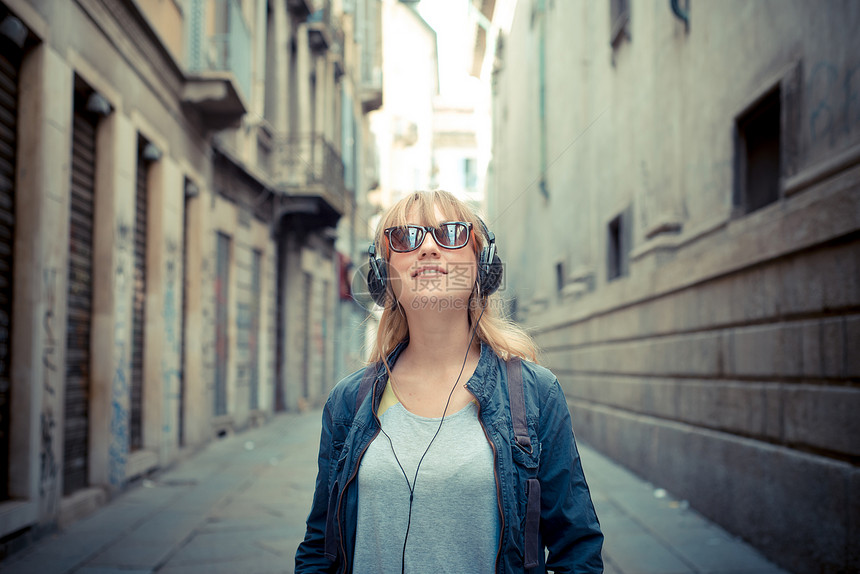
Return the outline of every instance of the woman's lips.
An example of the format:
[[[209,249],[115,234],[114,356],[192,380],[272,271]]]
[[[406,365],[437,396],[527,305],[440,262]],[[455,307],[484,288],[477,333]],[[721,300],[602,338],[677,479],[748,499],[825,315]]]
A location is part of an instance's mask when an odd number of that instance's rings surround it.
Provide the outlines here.
[[[443,268],[439,266],[423,266],[416,269],[412,274],[412,278],[416,277],[420,275],[434,274],[447,274]]]

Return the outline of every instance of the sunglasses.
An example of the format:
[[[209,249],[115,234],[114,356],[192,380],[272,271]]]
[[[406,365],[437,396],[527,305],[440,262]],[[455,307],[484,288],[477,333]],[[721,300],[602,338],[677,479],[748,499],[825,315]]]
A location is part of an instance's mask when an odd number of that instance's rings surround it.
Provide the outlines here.
[[[458,249],[464,247],[469,241],[472,224],[468,222],[455,222],[443,222],[436,226],[429,226],[409,225],[386,228],[384,233],[388,240],[389,246],[392,251],[400,253],[410,252],[419,248],[425,239],[427,232],[432,232],[435,242],[441,247],[447,249]]]

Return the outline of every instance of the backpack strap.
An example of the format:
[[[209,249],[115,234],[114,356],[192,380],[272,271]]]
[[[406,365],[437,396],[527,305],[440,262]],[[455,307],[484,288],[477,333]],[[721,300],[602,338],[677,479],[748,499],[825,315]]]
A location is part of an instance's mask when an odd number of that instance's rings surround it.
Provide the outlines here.
[[[522,363],[519,357],[511,357],[506,363],[510,408],[516,444],[526,452],[532,454],[532,445],[528,431],[526,416],[522,370]],[[535,477],[527,480],[527,504],[524,528],[524,556],[523,565],[526,570],[530,570],[539,566],[541,550],[539,542],[541,502],[541,485],[539,479]]]
[[[524,387],[521,360],[519,357],[513,356],[506,362],[509,396],[510,406],[514,433],[517,444],[531,454],[532,447],[527,424],[525,410]]]
[[[366,367],[357,393],[353,416],[356,414],[359,408],[370,391],[376,378],[378,371],[379,363],[375,363]]]

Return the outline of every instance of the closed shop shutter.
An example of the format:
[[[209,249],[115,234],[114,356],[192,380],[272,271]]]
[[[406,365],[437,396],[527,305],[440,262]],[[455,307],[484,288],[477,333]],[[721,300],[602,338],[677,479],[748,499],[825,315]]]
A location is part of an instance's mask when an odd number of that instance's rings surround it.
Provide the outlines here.
[[[17,127],[18,75],[20,64],[20,52],[4,39],[0,39],[0,104],[0,465],[4,470],[0,475],[0,501],[8,499],[8,475],[10,446],[9,442],[10,394],[11,387],[10,372],[11,357],[10,352],[11,341],[13,253],[15,198],[16,135]]]
[[[286,331],[284,327],[284,318],[286,303],[286,292],[287,278],[285,269],[287,258],[285,252],[287,247],[285,238],[280,237],[274,263],[276,267],[275,278],[275,288],[274,301],[275,307],[273,316],[274,332],[274,351],[273,355],[275,363],[274,368],[274,408],[277,413],[286,410],[286,399],[284,385],[283,361],[284,361],[286,338]]]
[[[248,388],[250,393],[251,365],[250,356],[251,338],[252,280],[251,272],[252,260],[252,251],[245,245],[237,243],[235,247],[233,264],[235,269],[235,276],[233,285],[236,291],[235,296],[236,305],[235,322],[236,333],[235,346],[230,351],[234,353],[235,377],[235,388]]]
[[[90,369],[90,328],[91,322],[94,183],[95,171],[95,123],[92,118],[77,110],[74,115],[73,128],[68,293],[68,307],[65,394],[63,486],[64,496],[87,486],[88,412]]]
[[[178,411],[178,443],[180,447],[185,445],[185,407],[186,388],[185,381],[187,340],[186,323],[188,296],[188,276],[189,222],[189,208],[191,198],[186,195],[184,203],[183,218],[182,274],[182,306],[180,322],[181,343],[180,352],[179,402]],[[186,180],[185,189],[189,186]]]
[[[260,320],[261,306],[263,295],[261,285],[261,266],[262,254],[254,249],[252,258],[251,279],[251,312],[249,334],[249,349],[250,409],[255,410],[259,408],[259,354]]]
[[[227,414],[227,377],[229,342],[228,338],[229,312],[229,286],[230,246],[231,239],[226,235],[218,233],[217,238],[217,262],[215,291],[216,301],[216,362],[214,408],[214,414],[218,416]]]
[[[137,450],[143,447],[142,432],[142,415],[144,384],[143,373],[146,282],[147,212],[148,165],[141,154],[146,142],[140,140],[137,168],[135,229],[134,233],[134,281],[132,331],[132,357],[131,362],[132,370],[131,393],[130,434],[130,450]]]
[[[303,339],[302,368],[302,397],[306,399],[310,397],[311,359],[312,346],[311,345],[311,315],[313,300],[312,294],[313,282],[313,276],[309,273],[303,272],[304,281],[303,286],[303,297],[302,324],[301,331]]]
[[[321,328],[320,333],[321,348],[320,389],[321,396],[326,396],[328,390],[331,384],[330,378],[335,375],[328,373],[331,369],[329,353],[329,346],[331,337],[330,330],[330,326],[334,323],[332,284],[327,280],[323,282],[323,289],[322,294],[323,298]]]

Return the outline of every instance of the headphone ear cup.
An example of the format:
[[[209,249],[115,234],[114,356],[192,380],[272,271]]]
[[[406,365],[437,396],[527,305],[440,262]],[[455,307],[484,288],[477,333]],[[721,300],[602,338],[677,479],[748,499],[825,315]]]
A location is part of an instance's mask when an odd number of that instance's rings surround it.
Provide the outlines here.
[[[482,294],[487,296],[495,292],[499,287],[501,283],[503,272],[503,264],[497,253],[494,254],[492,263],[488,263],[489,253],[489,248],[484,248],[481,254],[479,268],[479,287]]]
[[[368,289],[371,296],[376,303],[381,307],[385,307],[387,295],[387,268],[385,260],[376,257],[371,263],[367,278]]]

